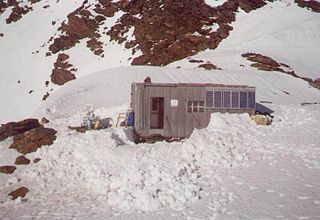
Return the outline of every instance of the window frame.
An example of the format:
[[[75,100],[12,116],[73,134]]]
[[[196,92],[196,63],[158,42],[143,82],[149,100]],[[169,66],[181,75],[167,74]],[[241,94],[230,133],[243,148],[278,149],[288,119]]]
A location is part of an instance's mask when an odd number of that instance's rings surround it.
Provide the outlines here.
[[[187,113],[201,113],[205,112],[205,101],[198,101],[188,100],[187,103]]]

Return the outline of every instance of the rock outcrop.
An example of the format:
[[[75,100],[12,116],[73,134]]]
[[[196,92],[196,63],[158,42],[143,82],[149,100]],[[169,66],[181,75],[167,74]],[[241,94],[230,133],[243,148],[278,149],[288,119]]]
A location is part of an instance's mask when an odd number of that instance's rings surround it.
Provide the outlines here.
[[[8,195],[12,197],[12,200],[14,200],[18,198],[19,197],[24,198],[29,191],[28,188],[27,188],[23,186],[9,193]]]
[[[28,159],[24,156],[18,156],[15,161],[15,164],[18,165],[23,165],[30,164],[30,160]]]
[[[68,58],[69,60],[69,55],[63,53],[59,53],[56,61],[54,64],[54,68],[52,71],[51,78],[51,82],[58,85],[62,85],[69,81],[70,81],[76,78],[74,74],[73,73],[77,70],[73,68],[72,69],[73,65],[69,63]]]
[[[314,80],[306,77],[302,77],[296,74],[289,65],[282,63],[280,63],[276,61],[270,57],[259,54],[253,53],[246,53],[241,55],[244,57],[248,60],[254,62],[251,66],[258,69],[258,70],[269,71],[276,71],[281,72],[306,81],[312,86],[320,90],[320,79],[318,79]]]
[[[22,18],[25,15],[31,11],[32,11],[32,4],[36,3],[39,1],[37,0],[29,0],[28,2],[24,1],[13,0],[10,0],[6,1],[1,1],[0,4],[0,15],[7,10],[11,10],[9,16],[6,20],[6,23],[9,24],[15,22],[16,22]]]
[[[16,169],[16,167],[14,166],[1,166],[0,169],[0,173],[8,174],[12,174]]]
[[[310,9],[315,12],[320,13],[320,3],[319,1],[311,0],[295,0],[295,3],[299,4],[297,5],[303,8],[307,8]]]
[[[23,132],[36,128],[38,128],[40,125],[37,119],[27,119],[22,121],[16,122],[10,122],[6,124],[3,124],[0,128],[0,142],[8,137],[23,133]]]
[[[207,49],[214,49],[219,45],[221,41],[227,37],[232,29],[231,23],[235,20],[235,15],[239,8],[248,13],[265,5],[266,0],[232,0],[226,1],[223,5],[216,7],[212,7],[206,4],[204,0],[187,0],[177,1],[173,0],[159,1],[150,1],[146,0],[134,1],[121,0],[116,2],[109,0],[100,0],[95,4],[90,4],[85,1],[83,5],[68,15],[68,20],[60,26],[61,35],[52,40],[49,49],[53,54],[71,48],[82,39],[87,38],[87,46],[92,50],[95,55],[103,56],[103,43],[99,40],[102,34],[108,35],[111,40],[124,45],[126,49],[131,49],[133,55],[139,49],[143,54],[132,59],[132,65],[150,65],[161,66],[166,65],[174,61],[182,59]],[[125,12],[118,20],[116,24],[110,28],[107,32],[100,33],[99,30],[100,25],[108,21],[108,17],[112,17],[119,11]],[[134,39],[128,39],[127,33],[133,28],[133,35]]]
[[[207,70],[221,70],[221,68],[219,68],[215,65],[209,62],[207,62],[207,63],[199,65],[198,67],[201,68],[203,68]]]
[[[34,152],[39,148],[45,145],[49,145],[53,144],[53,143],[56,138],[56,133],[57,133],[54,129],[48,128],[40,127],[31,130],[22,134],[17,135],[14,137],[13,142],[10,146],[10,148],[16,149],[19,153],[26,154],[33,152]]]

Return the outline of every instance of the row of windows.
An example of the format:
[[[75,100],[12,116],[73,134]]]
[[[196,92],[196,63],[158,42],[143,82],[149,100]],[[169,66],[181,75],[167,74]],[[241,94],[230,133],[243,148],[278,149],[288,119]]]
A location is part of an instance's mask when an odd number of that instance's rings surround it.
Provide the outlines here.
[[[253,92],[247,92],[243,91],[239,92],[221,91],[207,91],[206,94],[206,107],[211,108],[254,108],[255,106],[255,93]]]

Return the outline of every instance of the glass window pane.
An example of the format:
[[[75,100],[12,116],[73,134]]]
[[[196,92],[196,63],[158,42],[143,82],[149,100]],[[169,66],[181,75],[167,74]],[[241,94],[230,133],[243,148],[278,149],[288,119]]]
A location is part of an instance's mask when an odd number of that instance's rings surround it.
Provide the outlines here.
[[[254,108],[255,106],[255,92],[249,92],[248,95],[248,107],[250,108]]]
[[[204,107],[204,101],[200,101],[199,104],[200,107]]]
[[[232,108],[239,108],[239,92],[232,92]]]
[[[247,108],[247,92],[240,92],[240,108]]]
[[[224,107],[226,108],[230,108],[230,103],[231,105],[230,100],[230,95],[231,97],[230,92],[225,91],[224,93],[223,91],[223,95]]]
[[[207,91],[206,94],[206,107],[213,107],[213,91]]]
[[[222,92],[220,91],[215,91],[214,94],[214,107],[217,108],[221,108],[222,106]]]

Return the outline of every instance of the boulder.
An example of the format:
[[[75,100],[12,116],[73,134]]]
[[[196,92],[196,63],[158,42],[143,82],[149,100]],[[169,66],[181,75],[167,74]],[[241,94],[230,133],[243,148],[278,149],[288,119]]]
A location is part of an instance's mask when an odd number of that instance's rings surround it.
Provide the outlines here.
[[[57,131],[53,129],[49,128],[39,127],[24,133],[25,134],[20,134],[14,137],[13,142],[10,146],[10,148],[16,149],[19,153],[26,154],[37,151],[37,149],[45,145],[49,145],[53,144],[54,140],[56,139],[56,135]]]
[[[33,159],[35,160],[32,162],[37,163],[42,159],[39,158],[35,158],[37,159]]]
[[[219,68],[213,64],[211,63],[207,63],[199,65],[199,68],[203,68],[207,70],[214,70],[221,69]]]
[[[40,125],[38,121],[38,119],[27,119],[22,121],[16,122],[10,122],[6,124],[3,124],[0,128],[0,141],[4,140],[8,137],[23,133],[23,132],[36,128],[38,128]]]
[[[16,169],[16,167],[14,166],[1,166],[0,169],[0,173],[8,174],[12,174]]]
[[[8,194],[10,196],[12,196],[12,200],[14,200],[18,198],[19,197],[24,198],[29,191],[28,188],[27,188],[23,186],[13,191]]]
[[[23,156],[18,156],[15,161],[15,164],[18,165],[23,165],[30,164],[30,160]]]
[[[320,13],[320,2],[318,1],[313,0],[309,1],[303,0],[295,0],[295,3],[299,4],[297,5],[303,8],[305,8],[305,7],[310,9],[314,11],[315,12]]]

